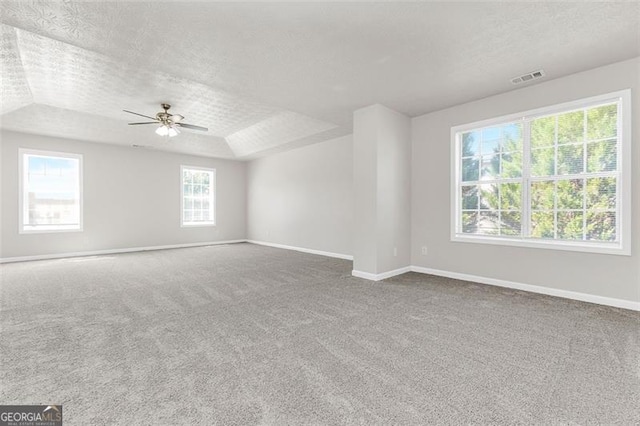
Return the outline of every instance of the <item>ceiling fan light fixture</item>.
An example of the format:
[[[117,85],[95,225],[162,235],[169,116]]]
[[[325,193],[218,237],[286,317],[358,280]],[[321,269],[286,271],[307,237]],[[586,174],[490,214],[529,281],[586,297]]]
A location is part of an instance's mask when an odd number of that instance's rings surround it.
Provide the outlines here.
[[[161,106],[164,111],[157,113],[155,118],[147,115],[137,113],[132,111],[124,110],[123,111],[128,113],[144,117],[155,121],[129,123],[127,124],[132,125],[160,124],[160,125],[155,132],[160,136],[174,137],[181,133],[179,129],[181,127],[193,130],[207,132],[208,128],[180,122],[184,119],[184,116],[177,114],[170,114],[168,111],[171,105],[162,103]]]
[[[161,136],[168,136],[169,134],[169,129],[167,126],[163,125],[159,126],[155,132],[155,133]]]

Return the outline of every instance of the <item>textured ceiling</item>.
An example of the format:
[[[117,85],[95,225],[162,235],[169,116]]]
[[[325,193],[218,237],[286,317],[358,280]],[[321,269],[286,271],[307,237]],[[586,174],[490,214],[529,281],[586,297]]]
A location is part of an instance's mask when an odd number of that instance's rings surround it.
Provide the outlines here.
[[[217,143],[227,141],[226,156],[248,158],[299,146],[351,131],[352,110],[377,102],[412,116],[514,89],[509,78],[543,67],[550,79],[640,55],[640,2],[319,2],[291,3],[92,1],[68,1],[2,1],[0,19],[2,23],[2,127],[18,130],[18,121],[34,131],[45,134],[57,131],[17,117],[42,110],[28,105],[34,103],[66,110],[60,115],[78,114],[77,127],[90,117],[105,117],[110,125],[121,125],[131,118],[120,111],[126,108],[153,116],[160,102],[170,102],[176,112],[186,116],[186,122],[210,127],[206,135],[185,134],[173,139],[190,140],[202,155],[221,156]],[[141,136],[142,129],[123,128],[129,138]],[[75,129],[89,138],[93,125],[88,129]]]
[[[307,138],[329,130],[339,130],[339,135],[347,132],[335,125],[261,103],[157,70],[135,67],[126,62],[64,42],[6,25],[0,25],[2,33],[2,82],[3,94],[0,106],[2,128],[17,131],[109,143],[150,146],[159,149],[207,156],[227,158],[253,157],[280,145],[289,149],[306,144]],[[153,116],[160,110],[160,102],[171,102],[172,111],[186,116],[184,122],[209,127],[206,133],[184,130],[180,136],[173,138],[161,138],[155,135],[153,126],[128,126],[127,122],[149,121],[143,118],[123,113],[122,108]]]
[[[23,107],[32,103],[33,99],[21,61],[17,44],[17,33],[11,28],[0,24],[0,53],[1,57],[0,82],[0,115]]]

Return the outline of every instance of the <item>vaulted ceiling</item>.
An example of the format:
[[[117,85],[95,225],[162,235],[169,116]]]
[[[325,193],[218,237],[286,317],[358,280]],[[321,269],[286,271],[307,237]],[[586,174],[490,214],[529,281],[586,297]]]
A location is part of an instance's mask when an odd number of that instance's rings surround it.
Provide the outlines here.
[[[512,77],[543,67],[549,79],[640,55],[640,2],[358,2],[252,3],[161,1],[154,2],[54,1],[2,1],[0,19],[1,88],[0,127],[11,130],[108,143],[146,145],[161,149],[214,157],[247,159],[333,138],[350,132],[353,110],[377,102],[412,116],[518,88],[509,82]],[[137,118],[121,111],[127,109],[154,116],[163,101],[172,104],[172,111],[184,115],[186,122],[210,128],[207,133],[185,132],[169,140],[155,135],[153,126],[126,126]]]

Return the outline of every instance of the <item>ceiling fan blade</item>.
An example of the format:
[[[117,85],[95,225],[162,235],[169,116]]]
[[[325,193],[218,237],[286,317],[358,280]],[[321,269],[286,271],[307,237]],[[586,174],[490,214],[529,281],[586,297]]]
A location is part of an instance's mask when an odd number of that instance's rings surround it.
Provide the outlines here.
[[[125,112],[136,115],[140,116],[154,120],[156,120],[156,118],[154,117],[152,117],[138,113],[126,110],[122,110]]]
[[[171,121],[174,121],[172,122],[177,123],[184,119],[184,116],[183,116],[179,114],[173,114],[171,117]]]
[[[208,131],[208,128],[203,127],[189,124],[183,123],[175,123],[176,125],[181,127],[194,130],[205,131],[205,132]]]
[[[128,123],[128,125],[137,125],[154,124],[158,124],[158,121],[154,121],[152,122],[140,122],[132,123]]]

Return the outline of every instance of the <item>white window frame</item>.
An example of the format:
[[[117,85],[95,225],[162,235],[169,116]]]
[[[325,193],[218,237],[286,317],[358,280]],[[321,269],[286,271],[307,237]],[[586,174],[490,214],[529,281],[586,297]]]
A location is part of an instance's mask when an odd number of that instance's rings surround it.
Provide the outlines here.
[[[19,148],[18,152],[19,190],[19,234],[55,233],[62,232],[83,232],[83,156],[80,154],[52,151],[39,150],[23,148]],[[79,164],[79,168],[78,172],[79,176],[78,194],[79,206],[79,221],[78,225],[43,225],[39,227],[31,225],[25,224],[25,215],[28,215],[28,195],[25,191],[25,182],[28,169],[25,164],[26,159],[28,155],[47,157],[65,158],[78,160]]]
[[[189,228],[198,227],[207,227],[216,226],[217,211],[216,210],[216,197],[217,193],[216,188],[216,169],[195,166],[181,165],[180,170],[180,209],[181,227]],[[194,170],[210,172],[212,173],[212,178],[210,182],[210,201],[212,209],[213,220],[209,221],[189,222],[185,222],[184,213],[184,170]]]
[[[456,242],[488,244],[608,254],[631,256],[631,218],[632,198],[631,151],[631,89],[619,91],[500,117],[451,127],[451,226],[451,241]],[[528,127],[531,120],[539,117],[558,114],[601,104],[609,102],[619,102],[617,122],[619,139],[617,154],[618,180],[618,196],[616,214],[616,221],[618,242],[594,242],[538,239],[524,236],[531,210],[529,192],[531,178],[528,174],[530,147],[530,133]],[[523,237],[513,237],[467,234],[461,232],[462,217],[461,210],[461,135],[465,132],[482,128],[519,122],[523,124],[523,158],[522,213]],[[589,177],[589,173],[582,173],[581,177]]]

